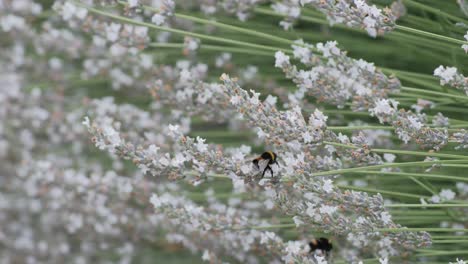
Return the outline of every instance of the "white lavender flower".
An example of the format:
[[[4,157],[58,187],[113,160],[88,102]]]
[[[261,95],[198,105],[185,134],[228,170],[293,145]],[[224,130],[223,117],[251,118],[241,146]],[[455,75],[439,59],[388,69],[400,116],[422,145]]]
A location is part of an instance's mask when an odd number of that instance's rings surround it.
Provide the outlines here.
[[[344,24],[349,27],[356,28],[364,28],[370,36],[375,37],[391,31],[395,28],[395,22],[398,17],[404,15],[404,8],[401,7],[402,3],[398,1],[392,5],[392,8],[379,9],[374,5],[369,5],[365,0],[344,0],[335,2],[331,1],[305,0],[285,0],[271,5],[275,11],[287,17],[281,24],[286,29],[290,28],[294,20],[300,16],[301,6],[313,6],[326,16],[331,25],[338,24]]]
[[[445,67],[441,65],[439,67],[434,70],[434,76],[436,76],[440,78],[440,83],[441,85],[445,85],[447,84],[455,88],[462,90],[468,95],[468,78],[459,73],[457,68],[455,67]]]

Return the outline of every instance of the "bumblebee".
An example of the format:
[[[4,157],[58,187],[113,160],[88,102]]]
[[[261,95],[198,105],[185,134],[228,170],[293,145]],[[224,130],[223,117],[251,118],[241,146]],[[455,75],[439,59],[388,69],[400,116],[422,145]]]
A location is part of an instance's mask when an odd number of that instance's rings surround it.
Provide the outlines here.
[[[326,238],[320,237],[322,238],[317,239],[313,239],[310,243],[309,241],[310,251],[312,253],[318,249],[323,251],[327,256],[332,249],[332,243]]]
[[[277,156],[274,152],[268,151],[267,151],[257,158],[253,160],[253,164],[258,168],[256,169],[260,169],[259,162],[259,161],[263,160],[267,160],[268,161],[266,166],[264,170],[263,171],[262,176],[263,178],[265,174],[268,169],[271,173],[272,178],[273,176],[273,171],[270,165],[277,164]]]

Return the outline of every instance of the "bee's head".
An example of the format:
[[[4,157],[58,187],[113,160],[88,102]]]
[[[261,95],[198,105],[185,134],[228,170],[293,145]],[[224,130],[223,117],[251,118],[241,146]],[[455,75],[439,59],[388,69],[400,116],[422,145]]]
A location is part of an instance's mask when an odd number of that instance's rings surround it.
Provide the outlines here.
[[[259,159],[255,159],[252,161],[254,165],[258,168],[259,168]]]
[[[319,241],[316,239],[314,239],[309,242],[310,252],[312,252],[316,250],[318,246]]]

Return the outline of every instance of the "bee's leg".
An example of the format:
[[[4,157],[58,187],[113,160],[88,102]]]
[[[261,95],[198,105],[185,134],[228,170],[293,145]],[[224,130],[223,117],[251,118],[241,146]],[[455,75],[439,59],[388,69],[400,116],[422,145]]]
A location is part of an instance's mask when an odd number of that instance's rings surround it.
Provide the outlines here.
[[[271,171],[271,169],[268,164],[263,171],[262,175],[262,179],[263,178],[267,170],[270,169]]]
[[[265,174],[267,170],[269,170],[271,174],[272,179],[273,177],[273,172],[272,168],[268,165],[267,165],[264,170],[262,176],[263,177],[264,177],[264,173]]]

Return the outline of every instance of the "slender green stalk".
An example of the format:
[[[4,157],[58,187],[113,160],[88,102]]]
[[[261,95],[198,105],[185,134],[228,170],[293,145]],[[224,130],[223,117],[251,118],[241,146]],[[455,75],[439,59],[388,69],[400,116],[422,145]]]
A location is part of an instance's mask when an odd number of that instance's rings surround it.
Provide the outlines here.
[[[417,232],[421,231],[432,232],[467,232],[468,230],[468,229],[456,228],[407,228],[403,227],[401,228],[380,228],[376,229],[376,231],[385,232],[403,232],[412,231]]]
[[[455,243],[457,244],[461,243],[465,244],[468,243],[468,240],[463,240],[459,239],[461,240],[432,240],[432,243],[437,244],[451,244]]]
[[[455,255],[459,256],[460,255],[464,255],[464,256],[468,255],[468,251],[466,250],[452,250],[450,251],[436,252],[420,253],[414,256],[440,256]]]
[[[386,205],[386,207],[391,208],[451,208],[468,207],[468,203],[458,203],[454,204],[392,204]]]
[[[442,239],[461,239],[468,240],[468,236],[464,235],[466,236],[456,235],[432,235],[431,237],[436,240],[439,239],[439,240]]]
[[[431,232],[468,232],[468,229],[456,228],[411,228],[403,227],[401,228],[379,228],[375,229],[375,231],[382,232],[389,232],[393,233],[404,232],[418,232],[422,231]],[[254,226],[246,227],[232,228],[236,230],[251,229],[275,229],[290,228],[294,228],[297,226],[293,223],[289,224],[280,224],[264,226]]]
[[[468,24],[468,21],[462,18],[457,17],[443,11],[439,9],[420,3],[417,2],[412,0],[403,0],[403,1],[406,5],[415,7],[420,9],[426,11],[430,12],[434,14],[443,16],[454,21],[463,23]]]
[[[463,95],[456,95],[439,92],[426,90],[415,88],[402,86],[401,89],[403,91],[407,91],[423,93],[430,94],[438,96],[442,96],[442,98],[446,97],[453,98],[459,100],[468,101],[468,97]]]
[[[269,52],[239,48],[227,46],[223,46],[211,45],[202,43],[201,45],[200,43],[200,49],[205,50],[209,50],[223,52],[227,52],[243,54],[264,56],[272,58],[274,57],[274,52]],[[151,43],[147,46],[155,48],[175,48],[182,49],[186,46],[185,45],[181,43]]]
[[[445,175],[436,174],[424,173],[426,174],[421,173],[417,173],[397,172],[392,172],[372,171],[367,171],[363,170],[361,171],[357,171],[354,173],[363,174],[381,175],[394,176],[415,177],[428,178],[432,179],[445,180],[451,180],[464,182],[468,182],[468,177],[461,177]]]
[[[275,224],[277,225],[261,226],[256,226],[244,227],[232,228],[235,230],[256,229],[254,230],[271,229],[275,229],[288,228],[292,228],[297,226],[294,224]]]
[[[399,25],[396,25],[396,29],[413,34],[415,34],[423,36],[430,38],[441,40],[460,45],[464,44],[468,44],[466,41],[456,39],[449,37],[444,36],[428,32],[412,28]]]
[[[314,173],[313,176],[321,176],[341,174],[359,171],[365,169],[371,170],[378,169],[394,167],[408,167],[425,166],[429,166],[435,164],[446,164],[450,162],[451,163],[466,163],[466,160],[440,160],[438,161],[420,161],[414,162],[392,163],[388,163],[376,165],[367,166],[341,169],[319,172]],[[450,164],[455,166],[460,164]]]
[[[329,115],[332,114],[340,115],[355,116],[370,118],[369,114],[366,112],[356,112],[348,110],[342,110],[328,109],[324,109],[323,112]],[[455,128],[460,127],[468,127],[468,121],[451,118],[450,117],[450,121],[457,124],[455,125],[449,126]],[[429,115],[427,115],[428,119],[432,121],[433,116]],[[307,111],[307,109],[304,110]]]
[[[363,126],[333,126],[327,127],[328,130],[335,131],[347,131],[366,130],[395,130],[395,128],[390,126],[374,125],[365,125]],[[447,129],[448,131],[453,132],[462,131],[459,129]],[[444,129],[446,128],[440,127],[434,127],[430,129]]]
[[[446,216],[446,212],[438,209],[434,209],[426,210],[428,209],[420,210],[409,210],[403,209],[405,210],[397,209],[393,209],[391,210],[393,215],[417,216],[426,217],[431,216],[429,217],[436,216]]]
[[[443,97],[438,97],[421,94],[413,93],[409,93],[408,91],[405,93],[393,93],[390,95],[395,96],[401,96],[410,97],[414,99],[414,103],[415,102],[419,99],[423,99],[435,102],[437,108],[440,103],[454,103],[454,100],[452,99],[446,99]]]
[[[460,124],[456,125],[452,125],[449,127],[456,128],[468,128],[468,124]]]
[[[442,167],[448,167],[463,168],[468,168],[468,164],[460,164],[457,166],[456,166],[452,164],[441,164]]]
[[[380,153],[388,153],[405,155],[422,156],[436,157],[443,158],[464,159],[468,159],[468,156],[452,154],[438,153],[425,152],[413,151],[400,150],[382,149],[372,148],[374,149],[370,149],[371,152]],[[359,149],[359,147],[352,145],[345,144],[333,142],[325,141],[322,143],[335,146],[354,149]]]
[[[393,216],[393,219],[400,221],[409,220],[427,220],[427,219],[439,221],[447,220],[450,219],[445,216],[438,216],[440,217],[434,216],[429,217],[425,216]]]
[[[437,189],[436,191],[428,181],[427,184],[426,184],[412,176],[410,178],[424,189],[428,191],[429,193],[433,195],[437,195]],[[447,209],[446,209],[447,215],[449,215],[450,216],[452,220],[456,221],[457,219],[456,215],[451,210]],[[464,203],[463,200],[462,202],[458,202],[460,203]],[[422,180],[424,181],[425,179],[423,178]]]
[[[427,89],[430,89],[440,91],[444,91],[444,87],[443,87],[439,84],[427,80],[421,77],[417,77],[408,75],[403,73],[399,73],[395,75],[400,79],[400,80],[414,84],[419,85]],[[383,72],[388,74],[392,72],[394,71],[392,70],[384,71],[383,69]]]
[[[433,195],[435,195],[435,192],[425,184],[414,177],[412,176],[408,177],[421,187]]]

